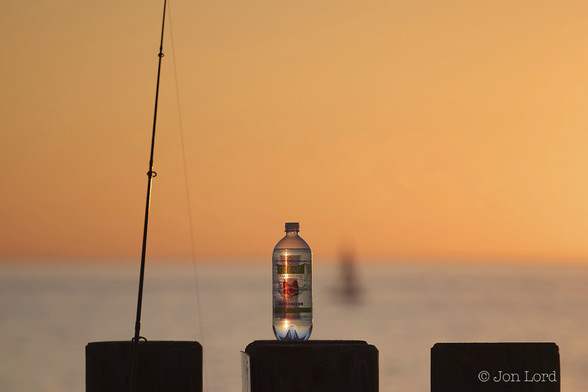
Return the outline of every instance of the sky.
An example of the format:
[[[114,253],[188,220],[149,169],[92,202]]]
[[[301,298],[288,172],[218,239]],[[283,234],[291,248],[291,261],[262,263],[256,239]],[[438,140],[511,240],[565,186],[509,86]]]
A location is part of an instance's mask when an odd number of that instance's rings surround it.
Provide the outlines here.
[[[342,249],[352,248],[359,260],[389,262],[588,262],[588,110],[588,23],[588,3],[582,0],[542,1],[389,0],[209,1],[170,0],[165,32],[156,141],[147,258],[164,262],[190,260],[193,242],[198,261],[266,262],[287,221],[300,221],[302,237],[310,244],[316,260],[335,260]],[[163,2],[153,0],[84,2],[66,0],[8,2],[0,15],[2,62],[0,166],[3,170],[0,197],[0,261],[90,262],[115,263],[139,260],[140,254]]]

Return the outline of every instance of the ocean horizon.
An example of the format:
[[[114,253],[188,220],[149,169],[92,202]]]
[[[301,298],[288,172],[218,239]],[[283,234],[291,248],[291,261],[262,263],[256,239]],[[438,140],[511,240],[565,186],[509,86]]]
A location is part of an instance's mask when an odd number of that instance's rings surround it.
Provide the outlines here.
[[[430,390],[430,349],[436,342],[555,342],[560,348],[562,390],[573,392],[585,391],[588,384],[588,336],[586,332],[588,301],[588,267],[580,264],[470,265],[405,264],[401,265],[360,264],[356,266],[359,295],[356,301],[348,301],[340,294],[341,270],[336,264],[314,266],[314,329],[310,339],[365,340],[379,349],[380,391],[426,392]],[[85,345],[90,342],[130,340],[134,331],[139,266],[91,265],[0,264],[0,391],[72,391],[85,389]],[[204,348],[204,390],[218,392],[241,391],[241,352],[251,341],[274,339],[271,324],[271,270],[269,265],[254,264],[248,265],[199,263],[179,265],[153,264],[146,269],[141,335],[150,340],[198,340]]]

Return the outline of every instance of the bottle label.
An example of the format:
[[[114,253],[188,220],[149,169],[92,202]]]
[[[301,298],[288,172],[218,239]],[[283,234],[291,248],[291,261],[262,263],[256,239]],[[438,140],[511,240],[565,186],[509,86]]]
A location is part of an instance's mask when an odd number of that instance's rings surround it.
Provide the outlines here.
[[[304,258],[299,255],[282,255],[274,259],[274,317],[291,319],[312,317],[312,267],[310,259]]]

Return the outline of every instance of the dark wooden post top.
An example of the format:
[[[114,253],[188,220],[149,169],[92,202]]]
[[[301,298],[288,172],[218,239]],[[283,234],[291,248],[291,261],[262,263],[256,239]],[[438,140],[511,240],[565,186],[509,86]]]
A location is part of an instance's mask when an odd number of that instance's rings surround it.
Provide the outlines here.
[[[539,343],[436,343],[431,350],[431,392],[560,392],[560,363],[558,346],[554,343]]]
[[[377,392],[379,387],[378,360],[378,349],[364,341],[350,340],[312,340],[304,342],[281,342],[280,341],[253,341],[245,349],[245,360],[249,362],[244,368],[244,383],[244,390],[254,392],[297,392],[301,391],[310,392]]]
[[[144,392],[202,392],[202,346],[197,341],[149,341],[138,343],[139,356],[137,384],[137,390]],[[86,392],[129,392],[129,386],[133,352],[133,345],[131,341],[90,342],[86,347]]]

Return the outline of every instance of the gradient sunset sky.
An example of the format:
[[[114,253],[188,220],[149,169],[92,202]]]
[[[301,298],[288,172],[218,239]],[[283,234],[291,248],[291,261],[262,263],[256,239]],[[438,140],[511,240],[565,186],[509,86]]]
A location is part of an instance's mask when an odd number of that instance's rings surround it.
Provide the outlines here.
[[[513,1],[415,0],[321,1],[204,1],[170,0],[163,60],[152,201],[148,257],[169,262],[190,258],[190,237],[177,96],[181,110],[197,257],[202,260],[268,261],[287,221],[300,221],[302,235],[313,248],[315,259],[334,259],[342,245],[350,243],[361,260],[406,261],[588,261],[588,1]],[[9,1],[0,15],[2,34],[1,143],[0,260],[138,261],[140,253],[162,8],[163,1],[45,1]]]

